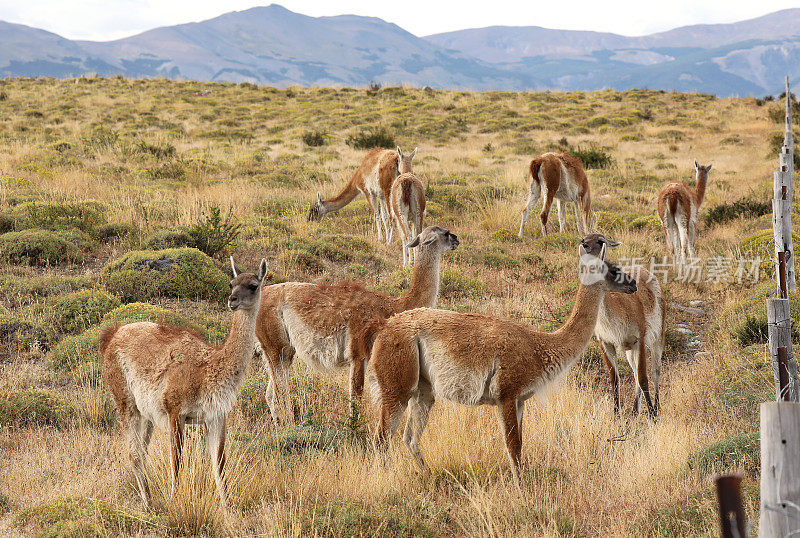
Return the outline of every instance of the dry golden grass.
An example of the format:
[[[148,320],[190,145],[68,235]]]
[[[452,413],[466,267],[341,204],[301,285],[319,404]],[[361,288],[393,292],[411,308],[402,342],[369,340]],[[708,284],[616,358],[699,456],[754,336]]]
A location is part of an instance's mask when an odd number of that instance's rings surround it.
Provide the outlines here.
[[[355,130],[379,125],[388,128],[402,148],[419,146],[415,170],[429,189],[428,224],[444,225],[460,236],[462,248],[446,257],[444,267],[454,291],[441,297],[441,307],[480,311],[551,327],[562,321],[575,293],[575,213],[567,212],[568,233],[540,239],[535,211],[522,241],[496,234],[502,228],[515,235],[525,194],[525,171],[532,154],[557,148],[563,136],[574,147],[603,146],[615,158],[614,167],[588,171],[601,229],[624,243],[615,258],[661,256],[664,238],[658,227],[630,228],[632,218],[654,214],[656,190],[667,180],[691,180],[693,159],[714,164],[705,207],[753,196],[765,199],[775,162],[767,140],[776,127],[755,101],[642,91],[532,94],[427,92],[407,88],[369,96],[362,90],[248,88],[234,85],[122,80],[0,80],[9,97],[0,110],[0,212],[11,213],[21,201],[98,199],[108,205],[108,221],[136,226],[134,235],[97,244],[83,264],[49,268],[7,267],[14,280],[84,274],[98,281],[104,263],[140,246],[151,232],[192,223],[212,205],[227,210],[244,225],[233,254],[247,267],[267,255],[272,269],[290,280],[356,278],[396,294],[401,256],[399,245],[379,245],[363,199],[321,223],[307,223],[306,211],[317,190],[331,196],[349,177],[364,153],[343,143]],[[463,408],[438,401],[421,444],[430,472],[418,472],[397,435],[386,457],[375,455],[367,441],[375,411],[365,399],[362,425],[349,430],[345,378],[319,380],[298,363],[293,370],[302,413],[297,430],[274,431],[264,410],[263,391],[252,389],[260,416],[238,407],[231,416],[228,452],[231,506],[226,511],[218,503],[200,430],[191,429],[180,486],[171,498],[165,435],[158,433],[149,453],[155,507],[152,514],[142,513],[123,441],[108,405],[108,396],[94,377],[63,375],[47,367],[48,351],[19,351],[0,362],[0,391],[42,387],[66,398],[78,411],[60,427],[1,426],[0,444],[0,534],[61,533],[94,525],[104,533],[141,535],[204,534],[291,536],[644,536],[714,534],[716,514],[710,479],[691,461],[712,442],[757,428],[754,401],[769,392],[770,376],[755,348],[739,349],[727,331],[712,328],[717,313],[753,294],[754,286],[669,283],[670,302],[705,301],[707,315],[700,320],[669,310],[669,325],[684,321],[704,339],[700,349],[679,343],[665,359],[661,416],[656,424],[643,417],[613,417],[608,385],[595,348],[545,403],[529,401],[523,428],[525,469],[520,490],[512,482],[494,408]],[[697,251],[702,257],[736,255],[739,241],[770,224],[761,217],[701,227]],[[321,273],[299,263],[309,240],[339,233],[369,240],[369,256],[349,262],[321,258]],[[160,298],[153,301],[189,318],[226,331],[228,312],[215,302]],[[0,284],[0,300],[9,314],[36,324],[52,315],[48,296],[23,305],[7,279]],[[327,131],[329,144],[307,148],[299,138],[308,127]],[[751,521],[757,504],[757,473],[748,470],[746,494]],[[89,513],[52,508],[65,498],[89,499]],[[174,151],[164,158],[135,149],[140,142]],[[622,392],[626,411],[631,407],[632,386],[627,378]],[[254,363],[249,379],[265,380],[264,368]],[[320,450],[317,434],[335,436]],[[720,141],[735,134],[740,142],[724,146]],[[612,123],[589,122],[600,115]]]

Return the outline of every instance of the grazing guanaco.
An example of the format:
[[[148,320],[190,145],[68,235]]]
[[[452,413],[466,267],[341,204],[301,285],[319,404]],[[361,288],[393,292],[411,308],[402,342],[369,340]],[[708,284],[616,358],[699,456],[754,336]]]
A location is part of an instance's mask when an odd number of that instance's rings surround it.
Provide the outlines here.
[[[410,404],[410,415],[406,423],[404,441],[417,463],[425,468],[419,445],[435,398],[444,398],[463,405],[493,405],[497,407],[514,478],[518,481],[522,442],[521,427],[525,401],[531,396],[544,393],[560,379],[583,353],[593,334],[601,304],[607,292],[635,293],[637,288],[635,280],[611,263],[603,261],[605,246],[599,256],[591,256],[579,245],[581,282],[574,305],[565,324],[553,333],[541,332],[525,324],[480,314],[421,308],[397,314],[387,320],[375,320],[366,327],[360,340],[366,349],[373,340],[369,365],[369,380],[373,396],[380,407],[375,439],[376,447],[383,447],[395,430],[406,407]]]
[[[556,201],[559,223],[559,231],[563,233],[566,225],[565,203],[571,202],[575,203],[576,224],[578,233],[582,236],[595,231],[595,216],[591,208],[591,196],[587,177],[582,162],[567,153],[546,153],[530,161],[529,170],[528,199],[522,215],[518,236],[523,237],[524,227],[531,211],[541,194],[544,201],[540,216],[542,235],[547,235],[547,224],[552,202]]]
[[[278,393],[288,386],[288,372],[295,354],[316,371],[327,374],[333,374],[350,367],[350,397],[355,400],[362,394],[364,379],[364,362],[369,356],[359,353],[358,336],[367,322],[376,317],[388,317],[398,312],[422,306],[435,306],[440,284],[439,270],[442,254],[459,246],[458,238],[447,229],[432,225],[421,232],[408,246],[419,250],[410,288],[404,293],[394,297],[367,289],[360,283],[344,282],[333,285],[305,283],[288,283],[273,285],[264,290],[255,331],[271,374],[266,393],[266,399],[276,427],[283,418],[278,408]]]
[[[673,182],[664,186],[658,194],[657,205],[658,213],[662,223],[666,237],[667,249],[671,250],[677,262],[684,263],[695,256],[694,246],[696,237],[696,228],[698,212],[703,201],[710,170],[713,165],[702,166],[695,159],[696,185],[692,188],[680,182]]]
[[[379,148],[375,148],[369,151],[358,168],[344,188],[334,197],[323,200],[318,191],[317,200],[311,205],[308,216],[308,221],[320,221],[328,214],[339,210],[348,204],[361,192],[368,202],[375,218],[379,240],[391,243],[393,231],[393,222],[388,203],[392,184],[400,174],[413,172],[412,162],[417,150],[417,147],[409,154],[404,154],[398,146],[397,151]]]
[[[231,258],[233,276],[228,304],[233,313],[228,337],[221,346],[211,346],[190,330],[161,323],[140,322],[108,327],[102,332],[99,345],[105,381],[113,395],[122,429],[127,437],[135,475],[141,497],[146,509],[150,504],[150,491],[146,474],[147,450],[155,427],[168,429],[171,441],[172,489],[174,493],[178,480],[185,424],[192,423],[206,424],[207,443],[216,486],[222,502],[226,505],[226,493],[224,480],[226,417],[235,403],[239,389],[250,361],[254,354],[256,317],[261,298],[262,286],[267,270],[267,260],[262,260],[258,274],[246,273],[238,274]]]
[[[416,249],[409,247],[409,243],[423,230],[423,220],[426,202],[425,195],[425,189],[421,181],[412,173],[404,173],[399,176],[392,185],[390,196],[390,205],[399,230],[402,243],[404,266],[411,265],[416,262]]]
[[[665,342],[665,303],[660,283],[644,267],[636,266],[628,272],[637,282],[637,292],[632,294],[609,293],[603,300],[595,329],[595,336],[599,339],[604,360],[609,370],[615,413],[620,413],[620,381],[617,365],[617,352],[624,352],[633,373],[635,385],[634,413],[639,413],[643,394],[649,413],[654,417],[660,410],[659,390],[662,358]],[[582,244],[587,253],[598,256],[605,246],[607,251],[621,244],[600,234],[591,234],[583,239]],[[652,402],[648,388],[648,365],[647,350],[650,350],[650,361],[654,391]]]

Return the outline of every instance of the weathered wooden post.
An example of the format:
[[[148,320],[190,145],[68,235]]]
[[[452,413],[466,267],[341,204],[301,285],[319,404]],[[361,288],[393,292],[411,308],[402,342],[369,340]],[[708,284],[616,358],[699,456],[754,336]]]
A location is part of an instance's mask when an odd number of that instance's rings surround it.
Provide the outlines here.
[[[800,535],[800,405],[798,401],[797,365],[792,348],[789,291],[795,289],[794,260],[791,228],[792,185],[794,172],[791,97],[787,76],[786,83],[786,109],[784,142],[780,155],[780,170],[774,174],[773,223],[776,258],[777,298],[767,300],[769,348],[775,378],[777,402],[762,403],[760,409],[761,479],[760,486],[761,506],[758,536],[768,538]]]
[[[777,294],[777,298],[767,300],[767,311],[769,346],[776,388],[776,400],[785,399],[798,402],[798,379],[797,364],[791,344],[791,325],[789,299],[790,291],[796,289],[791,222],[793,183],[793,152],[792,113],[789,81],[787,76],[786,81],[785,126],[784,142],[780,154],[780,169],[774,173],[773,192],[773,230],[774,234]],[[781,366],[780,353],[785,353],[788,381],[787,394],[781,394]]]
[[[781,537],[800,534],[800,404],[793,402],[764,402],[760,408],[761,478],[760,484],[761,498],[761,510],[759,524],[759,536],[766,538]]]

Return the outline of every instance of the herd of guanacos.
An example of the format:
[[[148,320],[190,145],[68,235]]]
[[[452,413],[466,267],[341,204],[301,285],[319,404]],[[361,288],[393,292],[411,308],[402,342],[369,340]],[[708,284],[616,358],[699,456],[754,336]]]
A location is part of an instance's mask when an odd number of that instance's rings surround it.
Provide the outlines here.
[[[456,235],[439,226],[422,227],[425,210],[425,188],[413,172],[412,162],[417,150],[405,155],[399,148],[370,150],[352,178],[336,196],[324,200],[318,192],[307,218],[318,221],[363,193],[374,213],[379,238],[391,244],[394,224],[402,237],[404,264],[414,265],[411,286],[399,296],[388,296],[348,280],[334,285],[292,282],[264,286],[268,261],[262,260],[256,274],[239,271],[231,257],[229,308],[233,311],[229,334],[222,346],[210,346],[191,330],[162,323],[139,322],[105,328],[99,346],[105,382],[114,397],[122,430],[126,435],[139,492],[146,509],[151,502],[146,465],[148,447],[155,427],[168,430],[171,441],[172,488],[177,484],[186,424],[204,424],[214,478],[222,502],[226,506],[225,455],[226,416],[233,407],[255,349],[259,346],[271,374],[265,397],[275,426],[284,424],[289,407],[287,390],[289,369],[295,354],[318,372],[333,373],[350,369],[350,398],[360,398],[366,377],[379,412],[374,445],[383,450],[408,408],[403,440],[419,467],[426,469],[419,443],[436,397],[465,405],[496,405],[515,482],[520,480],[524,401],[553,387],[583,353],[594,334],[598,339],[610,374],[615,414],[621,409],[617,353],[624,351],[635,381],[634,413],[638,413],[643,398],[650,416],[655,418],[660,410],[659,387],[664,339],[665,307],[660,283],[639,266],[626,273],[609,261],[609,250],[619,244],[596,231],[587,176],[580,161],[567,153],[546,153],[530,161],[528,194],[519,229],[520,238],[535,203],[542,196],[541,229],[545,235],[551,203],[556,200],[560,230],[565,229],[565,203],[574,203],[578,232],[582,239],[578,245],[580,282],[574,305],[564,325],[553,332],[540,332],[529,325],[482,314],[435,309],[440,284],[439,269],[442,256],[460,245]],[[658,194],[658,212],[676,260],[694,256],[695,226],[710,168],[696,163],[696,187],[677,182],[666,185]],[[648,384],[647,350],[651,354],[653,397]]]

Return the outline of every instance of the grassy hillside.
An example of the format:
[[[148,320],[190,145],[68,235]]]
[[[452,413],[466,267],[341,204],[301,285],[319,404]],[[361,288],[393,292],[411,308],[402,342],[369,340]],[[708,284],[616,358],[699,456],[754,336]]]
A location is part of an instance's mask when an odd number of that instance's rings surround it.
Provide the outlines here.
[[[0,424],[0,532],[9,533],[166,535],[184,533],[347,536],[478,536],[713,535],[717,518],[710,473],[742,467],[750,519],[758,507],[757,403],[772,397],[771,372],[762,359],[766,325],[763,300],[774,287],[766,263],[757,282],[735,283],[737,259],[769,256],[769,195],[775,161],[776,103],[637,90],[584,93],[471,93],[405,89],[274,89],[243,85],[113,79],[43,80],[0,80]],[[176,497],[169,497],[167,438],[159,432],[149,452],[155,512],[143,513],[113,406],[99,379],[96,344],[100,327],[113,321],[154,319],[189,325],[217,343],[227,334],[229,315],[224,306],[226,254],[252,270],[263,256],[270,261],[270,281],[355,279],[396,294],[409,285],[399,244],[378,244],[366,202],[361,198],[319,224],[305,221],[316,192],[331,196],[350,178],[371,140],[419,149],[414,167],[428,194],[427,223],[447,227],[459,236],[461,248],[444,256],[441,307],[489,313],[551,329],[566,318],[577,288],[574,212],[568,211],[566,233],[541,238],[535,212],[521,241],[516,238],[529,158],[547,150],[573,149],[596,155],[605,167],[588,170],[599,229],[624,244],[613,253],[614,259],[662,257],[665,241],[654,213],[656,192],[667,180],[693,180],[693,159],[714,165],[699,228],[698,255],[731,261],[729,281],[668,282],[668,341],[662,384],[663,413],[657,423],[629,415],[634,387],[624,365],[624,416],[614,419],[608,383],[596,343],[545,404],[530,400],[525,417],[522,490],[513,485],[494,409],[436,404],[421,447],[432,471],[420,474],[397,435],[386,458],[377,458],[368,443],[375,409],[365,396],[361,423],[349,422],[346,377],[320,378],[296,360],[289,389],[297,400],[296,426],[275,432],[264,401],[267,371],[255,361],[229,424],[230,511],[220,510],[200,431],[190,429],[186,465]],[[159,262],[162,248],[179,267],[174,279],[137,280],[136,268]]]

